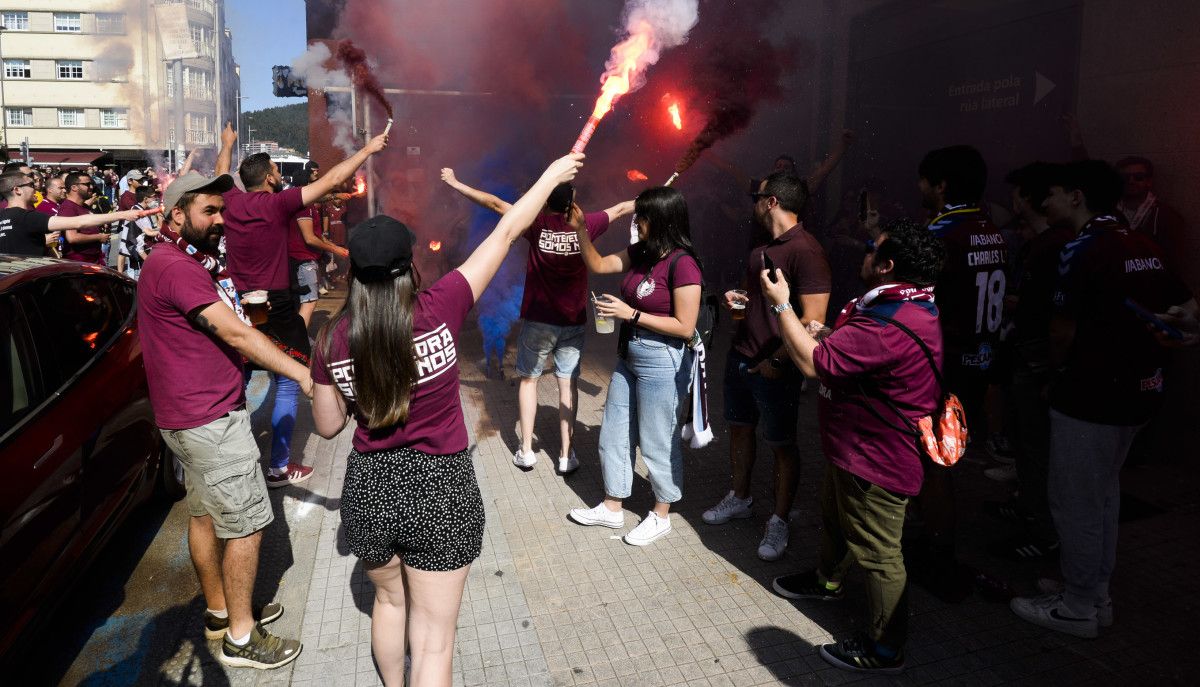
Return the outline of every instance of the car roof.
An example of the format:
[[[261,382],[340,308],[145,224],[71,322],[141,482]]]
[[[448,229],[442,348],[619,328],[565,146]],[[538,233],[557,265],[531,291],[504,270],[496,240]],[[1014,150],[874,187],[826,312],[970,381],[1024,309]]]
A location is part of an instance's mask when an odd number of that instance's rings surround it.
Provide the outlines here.
[[[109,271],[100,266],[69,260],[41,257],[0,254],[0,293],[18,285],[35,279],[53,276],[72,274],[100,273]]]

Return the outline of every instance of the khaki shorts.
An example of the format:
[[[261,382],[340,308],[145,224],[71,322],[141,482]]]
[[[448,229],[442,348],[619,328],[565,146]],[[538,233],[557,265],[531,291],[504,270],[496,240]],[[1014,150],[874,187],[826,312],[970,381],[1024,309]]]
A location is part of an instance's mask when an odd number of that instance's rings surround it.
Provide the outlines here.
[[[160,430],[168,446],[179,459],[184,468],[189,514],[195,517],[208,515],[212,518],[216,537],[224,539],[242,538],[263,529],[273,521],[273,514],[259,460],[260,454],[252,433],[249,413],[245,409],[234,411],[203,426],[184,430]]]

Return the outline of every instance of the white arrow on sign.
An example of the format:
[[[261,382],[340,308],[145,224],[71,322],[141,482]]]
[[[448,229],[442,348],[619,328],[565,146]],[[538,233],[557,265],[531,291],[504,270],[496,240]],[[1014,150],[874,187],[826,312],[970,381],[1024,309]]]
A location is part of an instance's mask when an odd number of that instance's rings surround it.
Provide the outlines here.
[[[1035,71],[1035,93],[1034,106],[1045,97],[1056,87],[1055,83],[1051,81],[1039,72]]]

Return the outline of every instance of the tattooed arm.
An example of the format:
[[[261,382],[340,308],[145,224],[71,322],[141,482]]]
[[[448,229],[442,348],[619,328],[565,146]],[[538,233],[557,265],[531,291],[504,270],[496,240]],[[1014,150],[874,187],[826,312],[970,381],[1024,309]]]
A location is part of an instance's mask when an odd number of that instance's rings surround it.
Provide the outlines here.
[[[242,322],[228,305],[220,300],[194,310],[187,316],[197,328],[222,341],[250,360],[268,371],[283,375],[298,382],[306,396],[313,397],[312,381],[308,369],[279,350],[264,334]]]

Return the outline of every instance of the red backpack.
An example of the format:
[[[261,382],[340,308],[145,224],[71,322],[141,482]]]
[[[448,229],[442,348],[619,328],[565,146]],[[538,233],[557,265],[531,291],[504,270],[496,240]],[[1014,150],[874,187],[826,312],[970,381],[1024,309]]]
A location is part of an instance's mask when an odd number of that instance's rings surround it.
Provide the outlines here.
[[[894,326],[912,338],[922,349],[931,367],[941,393],[941,399],[933,415],[919,418],[915,426],[889,399],[883,396],[882,401],[903,421],[905,427],[898,427],[887,420],[869,403],[865,404],[868,410],[886,424],[917,439],[922,451],[936,464],[946,467],[953,466],[966,452],[969,434],[965,412],[960,401],[955,394],[946,391],[945,384],[932,352],[924,341],[909,328],[891,317],[877,313],[863,311],[864,315]],[[868,396],[860,382],[859,387],[864,396]]]

